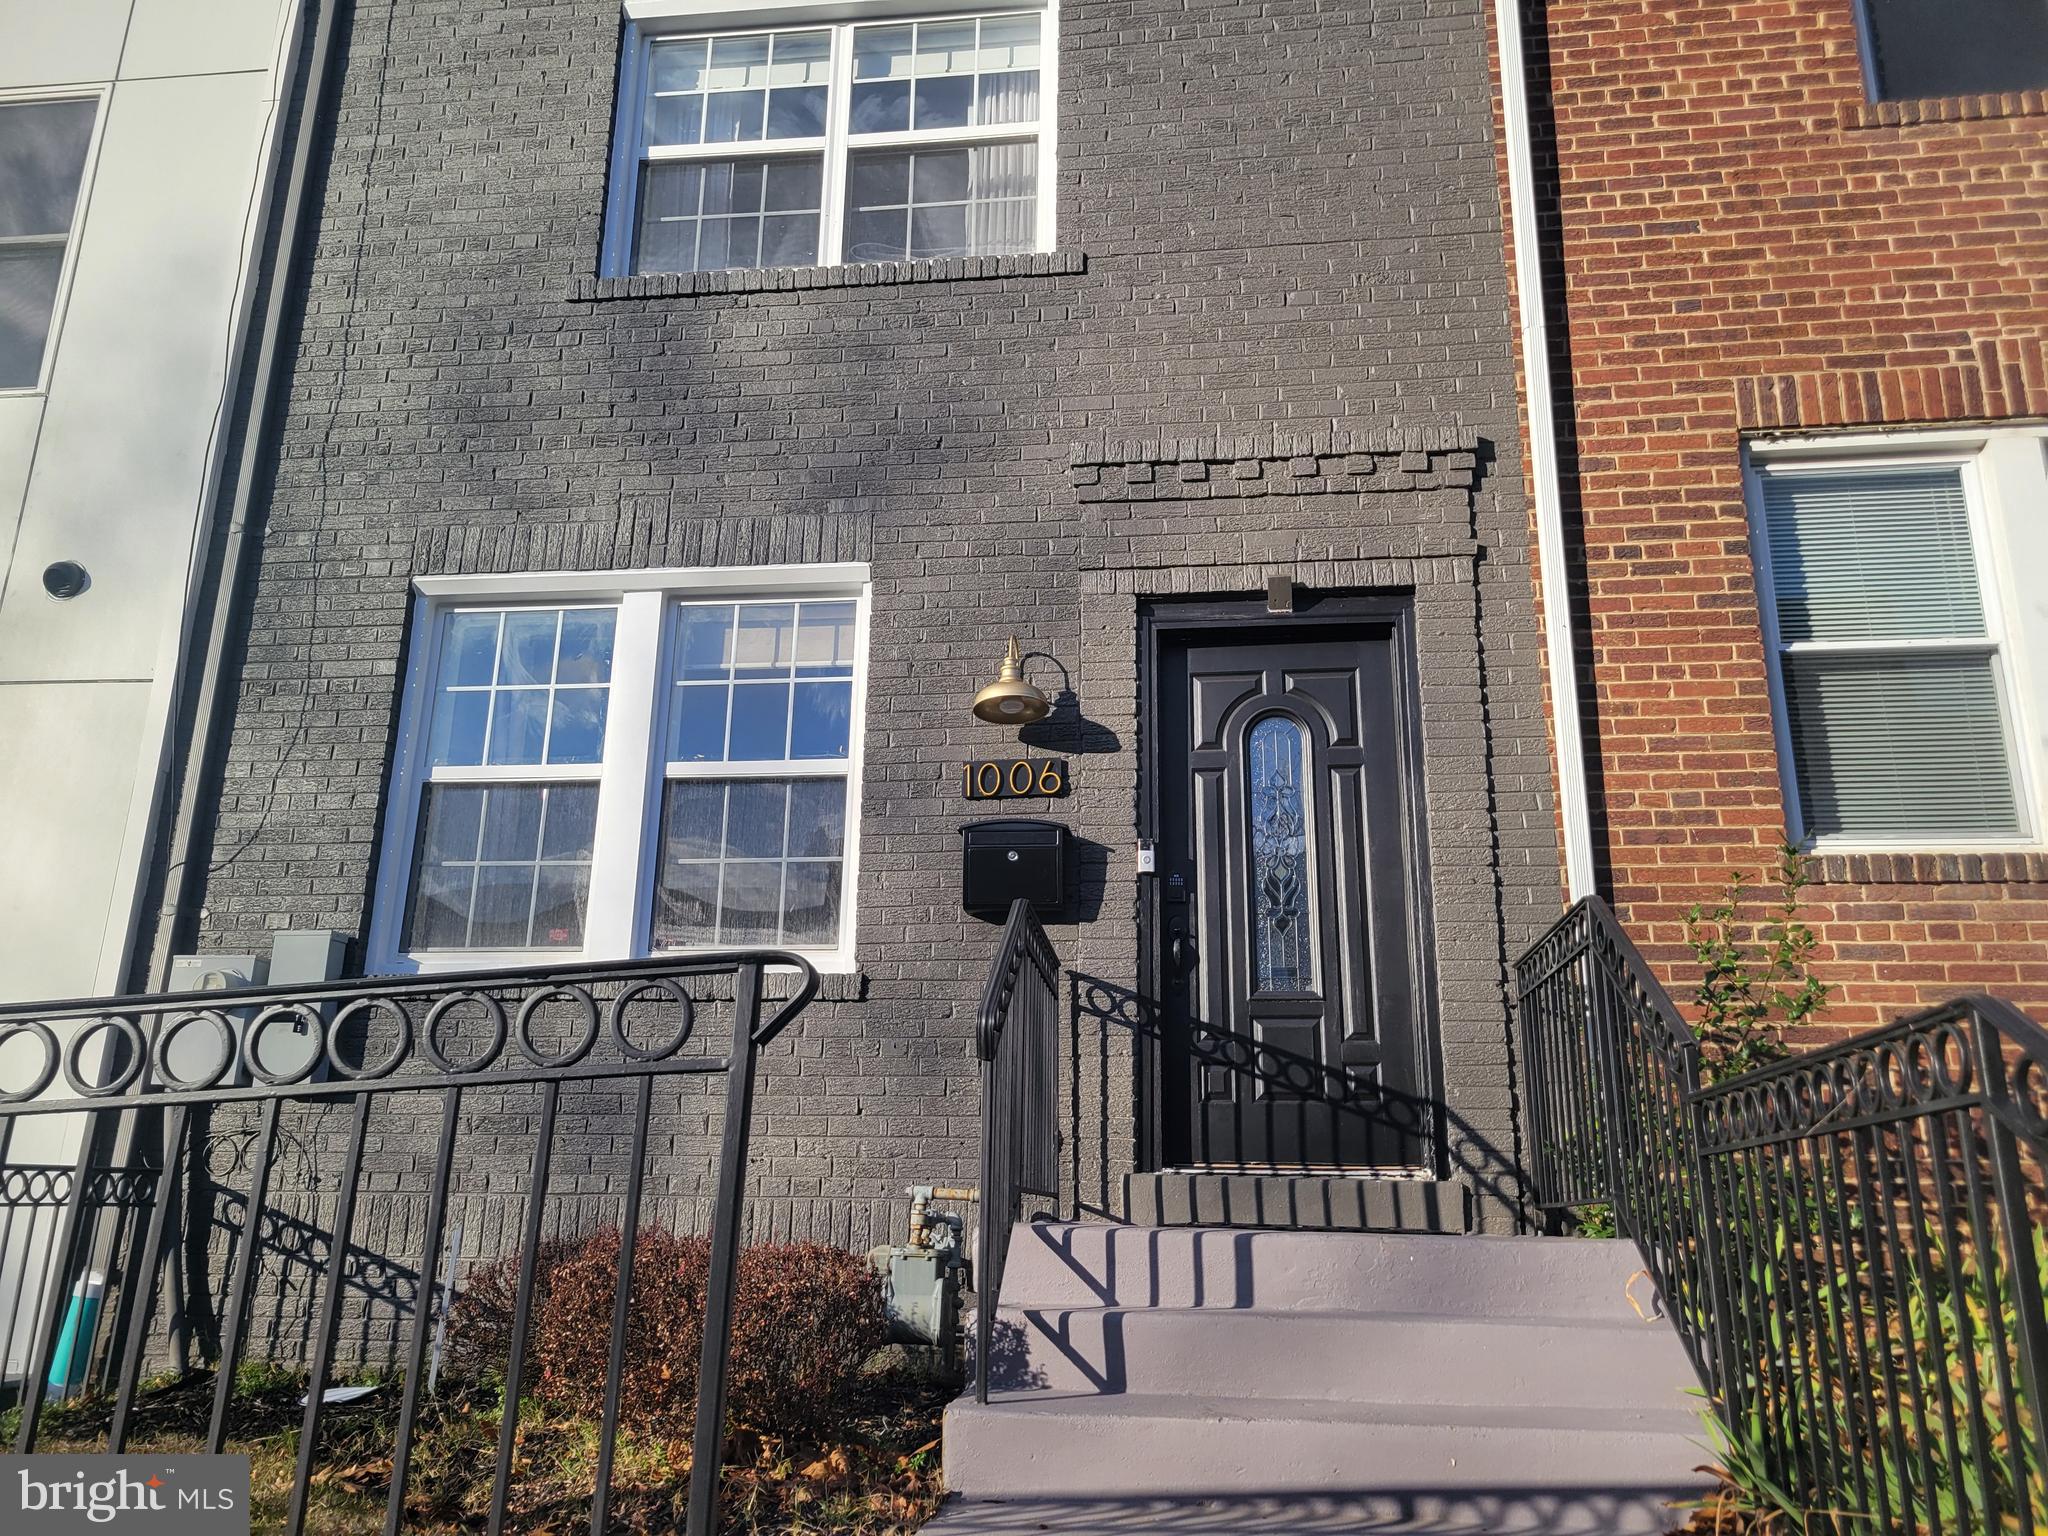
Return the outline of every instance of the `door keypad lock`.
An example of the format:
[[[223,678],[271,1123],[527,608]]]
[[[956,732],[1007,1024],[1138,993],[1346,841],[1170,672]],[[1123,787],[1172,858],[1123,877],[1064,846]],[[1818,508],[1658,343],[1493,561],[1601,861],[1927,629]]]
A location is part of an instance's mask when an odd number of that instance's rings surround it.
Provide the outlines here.
[[[1166,881],[1164,899],[1167,909],[1165,923],[1167,984],[1175,989],[1188,986],[1193,957],[1193,947],[1188,937],[1188,910],[1189,898],[1186,875],[1175,871]]]
[[[1168,987],[1181,988],[1187,986],[1190,967],[1191,946],[1187,937],[1188,928],[1187,909],[1189,899],[1186,875],[1174,871],[1165,881],[1163,900],[1167,908],[1165,927],[1167,937],[1165,960],[1166,980]]]

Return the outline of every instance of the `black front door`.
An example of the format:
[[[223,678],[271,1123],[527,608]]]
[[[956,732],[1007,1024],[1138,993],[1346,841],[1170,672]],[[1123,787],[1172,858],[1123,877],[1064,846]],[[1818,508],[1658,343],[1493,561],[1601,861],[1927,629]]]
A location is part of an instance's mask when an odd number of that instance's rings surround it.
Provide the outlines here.
[[[1171,1164],[1268,1167],[1420,1168],[1430,1163],[1434,1118],[1428,1111],[1413,929],[1416,855],[1397,630],[1393,622],[1159,633],[1156,968],[1164,1017],[1161,1125],[1166,1158]]]

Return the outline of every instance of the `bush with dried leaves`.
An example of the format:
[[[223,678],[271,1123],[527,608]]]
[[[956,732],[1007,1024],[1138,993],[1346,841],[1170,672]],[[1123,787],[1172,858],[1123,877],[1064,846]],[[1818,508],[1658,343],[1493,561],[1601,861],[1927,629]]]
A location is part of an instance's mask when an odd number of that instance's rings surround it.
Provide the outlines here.
[[[887,1340],[880,1280],[863,1259],[827,1244],[760,1244],[741,1251],[734,1311],[728,1409],[730,1426],[766,1437],[805,1436],[830,1422],[869,1356]],[[622,1386],[637,1428],[681,1439],[693,1433],[710,1251],[709,1239],[648,1227],[636,1237]],[[621,1246],[617,1228],[601,1228],[583,1239],[549,1242],[536,1255],[529,1339],[528,1391],[535,1401],[564,1413],[601,1414]],[[451,1348],[456,1359],[473,1368],[501,1366],[509,1344],[520,1259],[509,1255],[472,1273],[451,1315]]]

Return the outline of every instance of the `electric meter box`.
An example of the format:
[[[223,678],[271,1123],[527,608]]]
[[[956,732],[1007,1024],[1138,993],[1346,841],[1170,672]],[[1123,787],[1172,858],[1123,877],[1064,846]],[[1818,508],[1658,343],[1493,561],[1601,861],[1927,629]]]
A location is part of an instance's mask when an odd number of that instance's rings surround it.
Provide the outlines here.
[[[1071,836],[1065,824],[1046,820],[1006,818],[974,821],[961,826],[963,841],[962,905],[969,912],[1003,915],[1019,897],[1029,902],[1042,917],[1066,906],[1070,876]]]

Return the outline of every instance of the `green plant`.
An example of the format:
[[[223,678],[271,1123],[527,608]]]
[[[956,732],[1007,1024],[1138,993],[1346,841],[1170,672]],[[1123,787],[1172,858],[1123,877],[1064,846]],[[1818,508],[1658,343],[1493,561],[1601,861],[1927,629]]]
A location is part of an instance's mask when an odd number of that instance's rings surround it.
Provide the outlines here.
[[[2035,1406],[2016,1357],[2020,1300],[2003,1257],[1926,1219],[1888,1240],[1871,1229],[1861,1203],[1809,1198],[1735,1249],[1750,1256],[1743,1282],[1765,1301],[1757,1358],[1740,1370],[1746,1413],[1709,1418],[1727,1487],[1718,1500],[1748,1510],[1757,1529],[1809,1535],[1874,1531],[1888,1511],[1894,1529],[1913,1511],[1915,1529],[1932,1527],[2037,1536],[2017,1515],[2022,1496],[2036,1512],[2048,1507],[2048,1473],[2038,1457]],[[1863,1470],[1852,1485],[1835,1488],[1826,1507],[1803,1502],[1794,1486],[1804,1457]],[[1767,1393],[1779,1401],[1779,1418],[1799,1423],[1804,1454],[1779,1441],[1759,1400]],[[2048,1276],[2048,1233],[2035,1227],[2017,1260]],[[1846,1236],[1838,1246],[1814,1237],[1824,1220]],[[1885,1256],[1896,1245],[1903,1263]]]
[[[234,1377],[233,1396],[238,1400],[250,1400],[287,1392],[295,1393],[304,1389],[305,1372],[268,1359],[245,1359],[237,1366]]]
[[[1756,1440],[1732,1434],[1720,1417],[1710,1410],[1702,1413],[1716,1461],[1719,1488],[1693,1505],[1697,1512],[1683,1532],[1730,1536],[1846,1536],[1875,1532],[1875,1521],[1843,1510],[1806,1508],[1769,1470],[1769,1462]]]
[[[1765,922],[1745,921],[1752,891],[1738,873],[1711,908],[1695,903],[1685,915],[1685,939],[1703,973],[1693,993],[1704,1075],[1711,1081],[1732,1077],[1779,1060],[1790,1054],[1784,1037],[1813,1023],[1826,1007],[1828,987],[1808,969],[1818,938],[1800,916],[1801,894],[1809,882],[1808,858],[1791,842],[1780,843],[1776,876],[1780,892]]]
[[[1570,1215],[1574,1223],[1576,1235],[1589,1238],[1613,1238],[1619,1235],[1615,1209],[1611,1202],[1596,1202],[1570,1208]]]
[[[1702,1413],[1717,1461],[1730,1484],[1745,1496],[1745,1502],[1756,1511],[1801,1522],[1809,1515],[1792,1493],[1771,1472],[1769,1459],[1758,1442],[1746,1435],[1735,1434],[1718,1413],[1708,1409]]]

